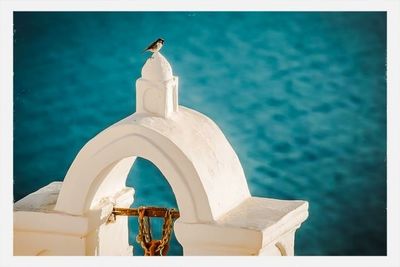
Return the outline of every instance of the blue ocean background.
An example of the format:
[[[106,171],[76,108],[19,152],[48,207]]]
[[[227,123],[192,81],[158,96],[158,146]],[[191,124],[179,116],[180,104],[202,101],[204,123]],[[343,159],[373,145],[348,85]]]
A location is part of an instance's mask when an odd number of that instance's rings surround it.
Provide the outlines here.
[[[295,255],[386,255],[386,12],[14,12],[14,197],[15,201],[53,181],[61,181],[79,150],[90,139],[105,128],[135,112],[135,82],[148,55],[141,52],[149,43],[160,36],[167,40],[162,52],[172,65],[174,73],[180,80],[180,104],[198,110],[213,119],[220,127],[236,151],[245,170],[251,193],[256,196],[284,199],[302,199],[310,202],[310,216],[296,234]],[[134,207],[148,205],[176,207],[176,201],[169,185],[155,166],[144,159],[138,159],[129,174],[127,185],[136,188]],[[135,241],[137,227],[135,218],[130,218],[130,243],[135,246],[135,255],[143,254]],[[182,255],[182,248],[174,237],[169,255]]]

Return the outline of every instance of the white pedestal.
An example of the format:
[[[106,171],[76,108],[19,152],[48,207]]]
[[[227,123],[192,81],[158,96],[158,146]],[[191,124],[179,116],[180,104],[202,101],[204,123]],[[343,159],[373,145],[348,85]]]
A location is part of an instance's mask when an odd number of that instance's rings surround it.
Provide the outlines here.
[[[175,224],[175,231],[177,239],[182,245],[184,249],[184,255],[248,255],[289,256],[294,254],[294,237],[295,231],[308,216],[308,203],[304,201],[289,201],[254,197],[250,197],[216,221],[212,223],[198,223],[194,224],[186,223],[182,223],[178,220]]]
[[[54,208],[63,182],[54,182],[27,196],[14,204],[14,256],[57,255],[83,255],[132,255],[132,247],[128,242],[129,229],[128,231],[127,217],[118,217],[114,223],[106,223],[115,204],[121,207],[129,207],[133,201],[133,189],[127,188],[115,195],[114,198],[110,197],[102,199],[97,206],[82,216],[71,215],[57,212]]]
[[[137,80],[136,85],[136,113],[146,113],[161,116],[166,118],[171,116],[173,113],[178,111],[178,77],[173,76],[171,67],[167,60],[161,54],[157,52],[150,58],[146,62],[142,70],[142,77]]]

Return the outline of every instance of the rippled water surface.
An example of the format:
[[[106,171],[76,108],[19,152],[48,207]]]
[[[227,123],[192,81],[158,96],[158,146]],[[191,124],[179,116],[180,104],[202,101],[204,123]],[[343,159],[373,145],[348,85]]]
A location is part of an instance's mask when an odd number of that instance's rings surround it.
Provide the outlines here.
[[[82,13],[15,13],[14,76],[14,193],[15,201],[54,180],[62,180],[76,154],[89,139],[111,124],[131,114],[135,109],[135,95],[134,84],[148,55],[140,53],[148,43],[161,36],[167,41],[162,51],[171,63],[175,74],[180,78],[180,103],[208,115],[219,125],[236,151],[243,165],[252,195],[285,199],[302,199],[310,202],[310,216],[296,234],[296,255],[386,255],[386,14],[357,12],[297,13]],[[131,171],[126,184],[136,188],[135,206],[146,205],[177,206],[168,182],[150,162],[138,159]],[[182,255],[182,249],[174,238],[170,255]],[[135,244],[136,220],[131,218],[130,242]],[[141,254],[140,248],[136,245],[136,254]]]

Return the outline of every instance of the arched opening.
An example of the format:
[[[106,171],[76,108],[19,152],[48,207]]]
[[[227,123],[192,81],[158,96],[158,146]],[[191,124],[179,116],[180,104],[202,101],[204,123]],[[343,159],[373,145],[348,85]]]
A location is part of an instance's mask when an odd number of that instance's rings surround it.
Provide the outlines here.
[[[155,164],[162,172],[172,187],[181,212],[181,219],[186,221],[211,220],[212,216],[207,196],[196,169],[193,164],[180,149],[168,140],[159,140],[161,136],[153,136],[154,132],[147,132],[143,134],[135,133],[136,127],[122,125],[102,132],[84,146],[75,159],[64,180],[56,205],[55,210],[77,215],[86,214],[103,196],[111,196],[124,188],[127,176],[132,165],[137,157],[146,158]]]
[[[158,168],[151,161],[138,157],[132,167],[129,173],[126,181],[126,185],[135,189],[134,203],[130,207],[151,206],[157,206],[178,209],[176,199],[171,187],[166,179]],[[138,224],[137,217],[128,217],[129,233],[129,242],[134,248],[134,256],[143,256],[143,251],[139,244],[136,241],[136,237],[138,230]],[[168,255],[175,256],[183,255],[182,247],[176,239],[174,231],[172,233]],[[158,218],[151,219],[153,238],[157,239],[161,238],[162,219]]]

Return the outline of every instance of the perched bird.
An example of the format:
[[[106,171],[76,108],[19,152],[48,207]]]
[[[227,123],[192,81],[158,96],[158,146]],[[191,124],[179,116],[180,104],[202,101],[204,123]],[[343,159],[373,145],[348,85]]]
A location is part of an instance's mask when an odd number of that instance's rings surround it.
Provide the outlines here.
[[[158,38],[158,39],[149,45],[144,51],[144,52],[149,51],[155,53],[153,52],[158,52],[162,47],[164,43],[164,39],[160,38]]]

